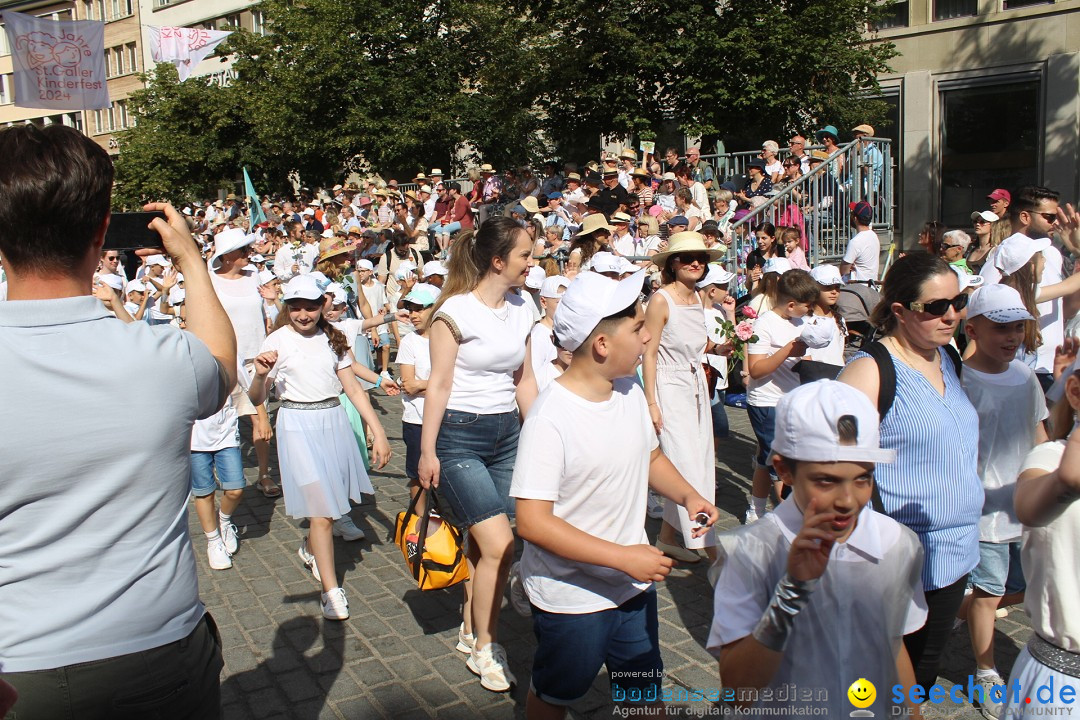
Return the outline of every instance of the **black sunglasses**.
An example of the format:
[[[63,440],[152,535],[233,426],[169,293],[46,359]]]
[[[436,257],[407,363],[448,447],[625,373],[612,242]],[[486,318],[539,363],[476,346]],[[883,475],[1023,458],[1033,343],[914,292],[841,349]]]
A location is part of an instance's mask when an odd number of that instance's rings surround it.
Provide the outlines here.
[[[410,302],[406,302],[402,304],[404,309],[410,312],[419,312],[425,310],[426,306],[415,303]]]
[[[951,299],[941,299],[932,301],[925,303],[914,301],[907,304],[908,309],[914,312],[924,312],[936,317],[940,317],[946,314],[950,306],[958,312],[962,310],[969,304],[969,295],[962,293]]]
[[[685,265],[697,262],[703,265],[707,264],[709,259],[708,255],[704,253],[687,253],[685,254],[679,254],[675,256],[676,260]]]
[[[957,248],[962,248],[962,245],[957,244],[941,243],[941,249],[945,250]]]
[[[1057,213],[1041,212],[1036,212],[1032,214],[1040,215],[1045,220],[1049,223],[1054,224],[1058,219]]]

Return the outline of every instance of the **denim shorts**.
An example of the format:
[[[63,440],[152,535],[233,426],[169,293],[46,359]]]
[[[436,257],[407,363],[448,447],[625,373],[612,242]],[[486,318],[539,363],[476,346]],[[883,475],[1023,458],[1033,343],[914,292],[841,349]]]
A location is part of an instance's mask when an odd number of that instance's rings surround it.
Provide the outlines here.
[[[436,451],[441,467],[440,482],[436,494],[440,509],[456,527],[464,529],[501,514],[514,517],[514,501],[509,494],[520,428],[518,411],[495,414],[480,414],[446,409],[437,441]]]
[[[191,482],[193,494],[198,498],[213,494],[219,485],[224,490],[235,490],[242,489],[247,485],[243,473],[242,455],[239,447],[230,447],[215,451],[191,451]]]
[[[756,459],[758,467],[769,467],[770,473],[775,476],[775,472],[772,468],[769,458],[771,453],[771,446],[774,438],[775,430],[776,408],[772,406],[764,407],[749,405],[747,409],[750,422],[758,444],[758,451]]]
[[[582,614],[564,614],[548,612],[533,606],[533,627],[537,643],[530,686],[537,697],[553,705],[570,705],[586,695],[600,669],[606,665],[610,678],[613,702],[640,702],[644,699],[656,699],[663,681],[663,663],[659,647],[656,591],[651,587],[615,608]]]
[[[403,422],[402,423],[402,434],[404,443],[406,448],[405,463],[405,476],[411,480],[415,480],[419,478],[418,467],[421,449],[422,424]]]
[[[980,562],[970,574],[970,585],[990,595],[1000,597],[1006,594],[1023,592],[1026,588],[1021,562],[1021,542],[998,543],[979,542]]]

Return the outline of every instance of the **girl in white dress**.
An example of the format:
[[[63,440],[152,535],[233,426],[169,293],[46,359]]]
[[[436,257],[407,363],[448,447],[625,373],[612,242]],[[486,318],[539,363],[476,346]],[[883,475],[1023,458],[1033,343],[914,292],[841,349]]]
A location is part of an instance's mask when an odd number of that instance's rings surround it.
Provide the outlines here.
[[[309,534],[297,553],[323,586],[322,611],[326,619],[343,620],[349,616],[347,600],[337,581],[331,523],[351,511],[350,501],[362,502],[362,493],[373,493],[359,449],[338,396],[343,389],[373,432],[373,466],[383,468],[391,454],[385,431],[351,369],[354,361],[345,336],[323,317],[323,292],[312,277],[302,274],[289,281],[284,293],[285,309],[274,332],[266,338],[255,361],[256,376],[248,395],[256,405],[265,399],[271,381],[277,384],[282,403],[277,415],[277,446],[286,510],[292,518],[309,518]]]

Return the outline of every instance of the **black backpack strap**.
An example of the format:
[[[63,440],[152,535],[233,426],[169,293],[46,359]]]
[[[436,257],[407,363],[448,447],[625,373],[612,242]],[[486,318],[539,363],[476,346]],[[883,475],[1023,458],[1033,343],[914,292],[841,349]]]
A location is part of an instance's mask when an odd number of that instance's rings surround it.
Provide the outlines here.
[[[943,348],[952,362],[955,373],[958,379],[962,377],[962,367],[963,369],[962,359],[957,349],[950,344],[943,345]]]
[[[877,365],[879,373],[878,407],[879,419],[883,420],[889,411],[895,399],[896,387],[896,372],[891,355],[885,346],[878,340],[864,347],[864,351],[872,357]]]

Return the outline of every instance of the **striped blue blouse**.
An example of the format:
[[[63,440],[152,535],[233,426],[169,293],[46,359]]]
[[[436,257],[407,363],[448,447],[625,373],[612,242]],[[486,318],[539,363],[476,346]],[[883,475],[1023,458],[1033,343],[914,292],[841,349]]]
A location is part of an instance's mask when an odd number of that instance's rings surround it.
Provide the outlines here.
[[[984,490],[977,471],[979,430],[978,415],[969,400],[946,352],[939,349],[946,389],[943,397],[925,377],[904,363],[894,359],[897,381],[895,401],[881,425],[881,446],[898,451],[895,464],[877,464],[875,474],[886,513],[915,532],[924,546],[926,556],[921,578],[926,591],[948,586],[972,570],[979,562],[979,525],[984,499]],[[870,356],[860,353],[851,359]]]

